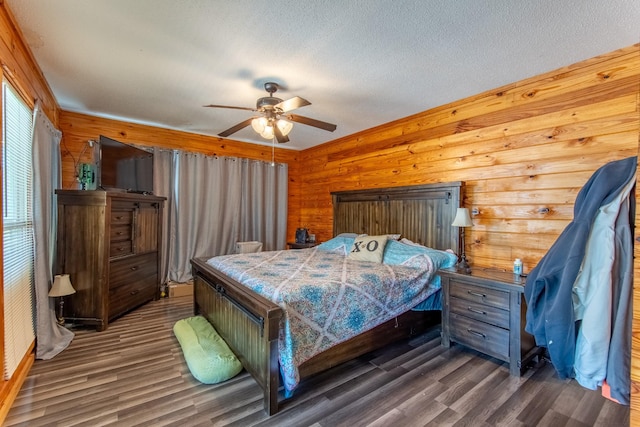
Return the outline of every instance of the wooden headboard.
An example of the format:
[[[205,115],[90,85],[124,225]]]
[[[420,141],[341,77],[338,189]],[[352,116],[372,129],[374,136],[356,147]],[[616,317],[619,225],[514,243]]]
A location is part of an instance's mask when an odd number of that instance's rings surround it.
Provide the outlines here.
[[[414,186],[332,192],[334,216],[333,221],[333,232],[335,236],[341,233],[365,233],[371,235],[400,233],[404,237],[423,245],[437,249],[452,249],[456,254],[460,254],[460,228],[451,226],[456,214],[457,208],[461,206],[463,185],[462,181]]]

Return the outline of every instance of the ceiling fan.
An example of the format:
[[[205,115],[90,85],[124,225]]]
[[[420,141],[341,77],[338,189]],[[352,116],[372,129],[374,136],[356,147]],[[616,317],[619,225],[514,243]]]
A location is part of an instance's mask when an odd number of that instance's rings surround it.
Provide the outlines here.
[[[218,136],[227,137],[250,125],[258,133],[265,139],[273,140],[274,136],[279,143],[284,143],[289,141],[288,135],[293,126],[293,122],[304,124],[333,132],[337,127],[336,125],[318,120],[294,114],[287,114],[292,110],[312,104],[308,101],[298,96],[283,101],[282,99],[272,96],[279,88],[277,83],[267,81],[264,85],[265,90],[269,93],[269,96],[259,98],[256,104],[256,108],[216,105],[212,104],[204,107],[239,109],[256,112],[261,114],[243,121],[218,134]]]

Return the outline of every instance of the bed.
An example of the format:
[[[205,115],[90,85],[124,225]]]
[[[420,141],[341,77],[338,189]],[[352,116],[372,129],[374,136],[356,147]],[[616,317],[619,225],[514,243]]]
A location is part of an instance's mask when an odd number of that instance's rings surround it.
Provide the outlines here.
[[[340,249],[315,247],[310,249],[249,254],[242,259],[233,256],[193,259],[195,313],[205,315],[241,361],[245,369],[252,375],[263,390],[265,411],[270,415],[278,412],[281,381],[280,359],[290,357],[281,340],[291,315],[270,299],[254,291],[255,286],[239,284],[246,275],[242,270],[234,270],[237,264],[255,261],[256,265],[263,264],[268,257],[282,263],[287,259],[311,270],[327,260],[328,254]],[[459,251],[460,237],[458,228],[450,225],[461,202],[462,182],[454,182],[405,187],[361,190],[332,193],[334,213],[333,224],[334,236],[343,236],[347,233],[375,235],[398,234],[411,241],[434,249]],[[297,383],[312,375],[399,340],[419,333],[440,321],[440,311],[414,310],[414,306],[400,305],[392,318],[349,339],[339,339],[327,346],[318,346],[304,358],[304,362],[296,367],[294,384],[284,368],[281,376],[284,381],[283,396],[288,397]],[[430,293],[430,299],[438,298],[439,293]],[[391,275],[395,277],[401,274],[394,270]],[[335,238],[329,241],[333,244],[340,239]],[[281,270],[295,269],[289,265]]]

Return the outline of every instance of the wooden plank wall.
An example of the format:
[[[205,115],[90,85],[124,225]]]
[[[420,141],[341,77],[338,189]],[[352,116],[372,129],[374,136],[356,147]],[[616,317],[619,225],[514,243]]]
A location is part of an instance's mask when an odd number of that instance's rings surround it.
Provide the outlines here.
[[[509,269],[515,256],[524,259],[526,271],[534,266],[571,219],[576,194],[595,169],[609,161],[636,155],[639,143],[640,47],[635,45],[548,73],[518,82],[300,152],[276,149],[276,161],[290,163],[288,236],[293,239],[295,227],[306,226],[321,240],[330,239],[332,227],[331,191],[465,180],[467,190],[464,205],[476,210],[473,228],[467,230],[467,254],[474,265]],[[125,142],[168,148],[179,148],[211,154],[271,160],[271,149],[266,147],[61,111],[4,3],[0,0],[0,58],[4,74],[13,76],[20,84],[21,91],[44,101],[45,111],[63,132],[63,160],[64,188],[72,188],[74,184],[74,163],[87,141],[101,134]],[[640,293],[635,287],[632,378],[634,385],[630,425],[640,424]],[[3,382],[0,394],[3,403],[0,419],[10,399],[7,385]],[[640,260],[634,264],[637,282]]]
[[[37,98],[41,101],[42,109],[54,124],[56,125],[59,107],[50,89],[24,40],[20,30],[15,23],[15,19],[2,0],[0,3],[0,76],[13,84],[24,99],[32,105]],[[30,351],[24,358],[20,365],[10,380],[4,380],[4,375],[0,376],[0,425],[3,422],[16,396],[34,361],[34,354]],[[2,269],[0,264],[0,326],[0,361],[4,366],[4,298],[3,291],[4,287]],[[3,186],[0,186],[0,196],[2,192]],[[0,222],[0,233],[3,226]],[[2,168],[0,164],[0,174],[2,174]],[[1,202],[5,197],[0,197]],[[2,115],[0,113],[0,124]]]
[[[272,149],[270,145],[250,144],[227,139],[166,129],[65,111],[60,111],[59,118],[59,127],[63,134],[61,147],[63,170],[63,188],[68,189],[77,188],[74,169],[74,164],[78,162],[88,162],[92,160],[92,152],[86,145],[89,140],[98,140],[99,136],[103,135],[122,142],[144,147],[157,147],[167,149],[178,149],[218,156],[240,157],[271,162],[272,156]],[[275,147],[275,161],[282,163],[293,163],[299,152]]]
[[[525,271],[531,270],[573,217],[573,204],[578,191],[596,169],[609,161],[637,155],[639,127],[640,46],[636,45],[446,105],[301,152],[280,151],[278,159],[289,163],[290,179],[288,237],[293,239],[295,227],[306,226],[321,241],[332,236],[332,208],[330,192],[346,190],[464,180],[467,191],[463,204],[474,211],[474,227],[467,230],[466,252],[473,265],[510,269],[514,258],[523,258]],[[64,134],[63,158],[68,172],[69,157],[64,150],[79,153],[84,143],[100,134],[132,143],[270,160],[270,149],[230,141],[64,112],[60,112],[60,125]],[[633,359],[640,365],[640,344]]]
[[[300,178],[304,194],[301,203],[300,225],[308,226],[321,241],[332,236],[330,191],[451,181],[465,181],[467,188],[464,205],[474,210],[474,226],[467,231],[467,255],[475,265],[510,268],[515,257],[523,259],[526,272],[534,266],[572,218],[574,200],[581,186],[598,167],[609,161],[636,155],[638,150],[638,85],[640,58],[637,45],[522,81],[304,151],[299,157],[306,170]]]
[[[320,241],[330,238],[332,231],[331,191],[452,181],[466,181],[464,205],[476,212],[473,216],[474,227],[467,229],[466,253],[474,266],[511,269],[514,258],[522,258],[526,272],[533,268],[573,217],[573,205],[578,191],[596,169],[607,162],[637,155],[639,143],[640,44],[629,47],[493,90],[303,151],[299,159],[306,169],[299,177],[303,191],[299,202],[301,217],[289,220],[310,228]],[[634,296],[632,425],[640,425],[640,289],[636,286]],[[636,284],[638,280],[640,258],[636,257],[634,267]]]

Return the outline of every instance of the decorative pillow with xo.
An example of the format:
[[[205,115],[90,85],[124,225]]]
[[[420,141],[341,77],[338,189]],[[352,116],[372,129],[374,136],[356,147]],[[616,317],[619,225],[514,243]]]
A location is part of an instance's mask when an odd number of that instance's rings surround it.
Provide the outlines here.
[[[348,256],[349,259],[381,263],[383,258],[385,247],[387,243],[388,237],[387,235],[372,236],[362,235],[355,238]]]

